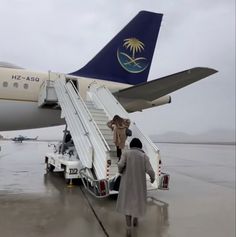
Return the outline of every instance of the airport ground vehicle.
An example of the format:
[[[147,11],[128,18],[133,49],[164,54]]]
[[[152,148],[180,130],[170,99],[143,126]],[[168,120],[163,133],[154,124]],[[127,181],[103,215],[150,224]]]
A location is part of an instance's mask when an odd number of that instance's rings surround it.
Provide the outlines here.
[[[129,118],[129,114],[121,105],[112,94],[105,86],[101,86],[96,83],[91,83],[87,91],[86,100],[83,100],[78,89],[80,87],[73,82],[73,77],[55,73],[50,73],[49,80],[45,82],[41,89],[39,100],[39,106],[44,107],[53,107],[61,109],[62,117],[64,117],[67,125],[64,134],[63,139],[61,144],[54,148],[54,152],[46,154],[45,161],[48,170],[53,171],[62,171],[66,180],[72,181],[74,179],[81,178],[86,189],[96,197],[105,197],[118,191],[110,190],[110,184],[116,176],[118,172],[117,165],[118,160],[116,156],[116,147],[113,143],[112,131],[107,127],[107,123],[116,113],[122,117]],[[156,146],[137,126],[134,121],[131,121],[130,129],[132,130],[132,137],[128,137],[127,144],[133,137],[137,137],[143,142],[143,148],[149,157],[153,168],[156,174],[156,180],[152,185],[147,178],[148,189],[152,189],[163,188],[163,175],[160,170],[161,164],[160,151]],[[73,142],[73,146],[67,147],[65,140],[69,129]],[[168,184],[165,188],[168,189]]]

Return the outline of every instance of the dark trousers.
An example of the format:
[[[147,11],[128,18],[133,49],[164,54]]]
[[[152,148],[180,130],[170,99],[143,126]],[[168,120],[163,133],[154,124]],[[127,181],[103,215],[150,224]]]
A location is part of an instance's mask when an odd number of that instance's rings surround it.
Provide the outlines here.
[[[117,155],[119,161],[120,159],[122,154],[122,150],[117,146]]]

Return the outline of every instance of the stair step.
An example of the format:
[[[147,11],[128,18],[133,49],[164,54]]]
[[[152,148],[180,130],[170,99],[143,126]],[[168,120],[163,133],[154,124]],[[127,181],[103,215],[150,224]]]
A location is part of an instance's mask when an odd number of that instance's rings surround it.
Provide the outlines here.
[[[114,146],[113,138],[114,137],[106,139],[107,144],[112,146],[113,144]]]
[[[90,100],[86,100],[83,102],[87,105],[91,105],[95,106],[94,102]]]
[[[110,129],[107,125],[107,121],[105,120],[99,120],[95,122],[99,125],[105,125],[106,127],[106,128]]]
[[[111,132],[112,132],[111,129],[108,128],[106,124],[100,124],[96,122],[100,130],[102,129],[105,130],[106,129],[110,131]]]
[[[106,136],[104,135],[109,135],[113,136],[112,131],[108,129],[102,128],[100,130],[103,135]]]
[[[108,121],[108,116],[105,114],[99,114],[95,113],[97,114],[92,114],[92,117],[93,115],[95,122],[97,120],[101,120],[109,122]]]
[[[105,115],[107,114],[103,111],[105,110],[93,108],[88,108],[91,114],[95,114],[96,116],[96,114],[101,115]]]

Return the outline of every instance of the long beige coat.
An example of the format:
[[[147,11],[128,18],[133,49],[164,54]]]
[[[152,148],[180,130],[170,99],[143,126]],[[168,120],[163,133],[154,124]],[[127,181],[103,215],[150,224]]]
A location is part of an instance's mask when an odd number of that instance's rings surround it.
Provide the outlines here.
[[[130,124],[130,120],[128,119],[123,119],[123,123],[121,125],[119,124],[115,124],[112,120],[107,123],[107,126],[113,130],[113,141],[115,145],[121,149],[124,149],[125,145],[125,142],[127,138],[126,133],[126,128],[128,128]]]
[[[125,215],[130,215],[136,217],[140,217],[144,215],[146,211],[147,188],[146,185],[146,172],[152,180],[155,180],[155,173],[151,166],[149,159],[145,153],[141,149],[135,148],[131,148],[131,149],[123,153],[119,162],[118,163],[118,169],[120,173],[122,173],[117,203],[116,208],[117,211]]]

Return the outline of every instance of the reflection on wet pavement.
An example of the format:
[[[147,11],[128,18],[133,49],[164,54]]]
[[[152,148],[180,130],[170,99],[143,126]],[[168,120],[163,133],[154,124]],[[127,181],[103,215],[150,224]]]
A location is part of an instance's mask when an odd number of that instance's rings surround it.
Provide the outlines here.
[[[2,150],[0,154],[0,223],[1,237],[32,237],[97,236],[126,236],[125,218],[115,211],[116,196],[111,196],[105,199],[96,199],[86,192],[79,182],[70,189],[60,173],[45,173],[44,155],[49,150],[46,143],[29,142],[21,144],[17,144],[10,142],[1,142]],[[140,219],[139,226],[132,229],[132,236],[144,237],[195,237],[204,236],[211,237],[234,236],[234,225],[235,191],[231,188],[236,179],[232,179],[232,162],[222,164],[220,160],[210,157],[207,161],[205,157],[200,159],[192,157],[188,160],[189,152],[185,150],[186,154],[183,153],[184,147],[180,150],[175,146],[167,146],[162,148],[162,157],[165,164],[164,171],[169,171],[171,176],[170,191],[155,191],[149,192],[146,216]],[[215,171],[219,168],[228,174],[224,177]],[[196,147],[191,148],[197,153]],[[209,170],[211,177],[205,170]]]

